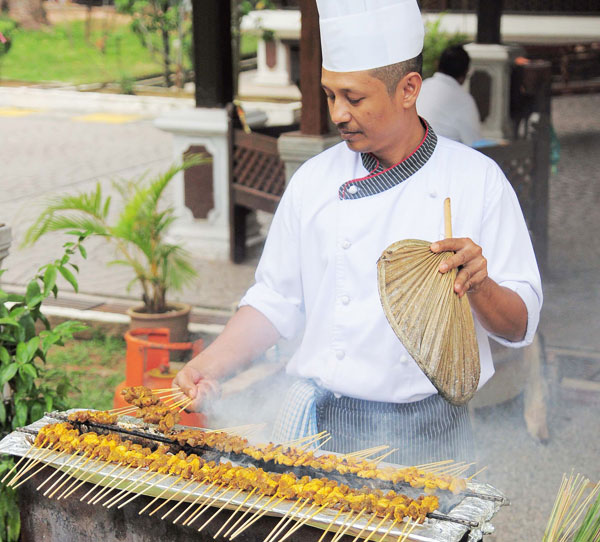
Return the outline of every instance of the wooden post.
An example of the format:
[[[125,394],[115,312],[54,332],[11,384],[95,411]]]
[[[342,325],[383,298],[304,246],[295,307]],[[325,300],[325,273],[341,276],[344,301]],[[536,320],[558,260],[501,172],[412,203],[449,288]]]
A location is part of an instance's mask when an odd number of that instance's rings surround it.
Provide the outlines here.
[[[302,96],[301,133],[307,135],[322,135],[328,133],[328,114],[325,96],[320,84],[321,76],[321,56],[319,22],[318,13],[315,0],[300,0],[301,20],[300,53],[300,83]]]
[[[231,2],[222,0],[192,0],[193,32],[193,46],[195,62],[195,98],[197,107],[223,107],[233,100],[233,66],[231,20]]]
[[[488,44],[497,44],[501,43],[501,18],[503,6],[502,0],[479,0],[477,14],[477,43]]]

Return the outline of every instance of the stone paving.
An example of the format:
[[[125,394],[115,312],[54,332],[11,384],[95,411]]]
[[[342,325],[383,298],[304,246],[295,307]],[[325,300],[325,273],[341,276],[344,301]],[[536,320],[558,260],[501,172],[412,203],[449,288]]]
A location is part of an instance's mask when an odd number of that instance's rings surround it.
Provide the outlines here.
[[[89,190],[98,182],[109,191],[111,179],[162,170],[172,162],[170,136],[156,129],[148,118],[117,125],[76,122],[64,111],[44,111],[20,117],[0,117],[0,165],[0,220],[12,225],[16,243],[3,266],[8,269],[2,280],[11,285],[22,285],[37,267],[59,254],[63,237],[51,235],[33,247],[22,249],[17,247],[25,230],[35,218],[40,200],[59,191]],[[600,275],[597,270],[600,254],[600,214],[597,210],[600,197],[600,95],[560,97],[553,104],[554,123],[562,148],[560,163],[550,182],[549,268],[544,279],[545,301],[540,329],[549,348],[559,347],[593,353],[600,353]],[[599,401],[597,397],[583,396],[576,400],[563,394],[554,381],[547,392],[550,438],[544,445],[529,437],[524,423],[522,399],[475,411],[473,419],[479,444],[480,464],[488,464],[490,469],[480,476],[507,493],[513,504],[495,518],[497,534],[486,539],[499,542],[540,541],[563,472],[580,471],[593,480],[600,480],[600,442]],[[212,307],[230,311],[252,280],[255,260],[240,266],[204,260],[197,253],[196,260],[200,275],[195,286],[179,296],[200,307]],[[136,292],[126,293],[125,286],[129,278],[122,269],[104,266],[111,256],[102,243],[94,243],[87,262],[82,263],[80,276],[81,292],[112,297],[134,297]]]

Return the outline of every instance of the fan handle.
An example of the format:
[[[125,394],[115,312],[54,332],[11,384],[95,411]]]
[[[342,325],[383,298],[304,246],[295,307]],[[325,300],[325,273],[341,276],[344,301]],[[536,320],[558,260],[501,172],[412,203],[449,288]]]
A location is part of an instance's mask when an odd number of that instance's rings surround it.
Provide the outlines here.
[[[444,201],[444,212],[445,234],[445,238],[452,238],[451,210],[451,201],[448,196]]]

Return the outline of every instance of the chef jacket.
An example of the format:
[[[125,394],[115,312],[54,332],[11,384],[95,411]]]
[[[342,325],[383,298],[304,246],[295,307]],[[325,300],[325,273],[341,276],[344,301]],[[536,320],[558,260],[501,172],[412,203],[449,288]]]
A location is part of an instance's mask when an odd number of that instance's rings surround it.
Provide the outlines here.
[[[470,145],[482,139],[480,125],[480,116],[474,98],[451,76],[437,71],[432,77],[424,80],[417,101],[417,110],[420,115],[427,119],[437,134]]]
[[[416,401],[438,393],[396,336],[386,318],[379,299],[377,277],[377,261],[386,247],[401,239],[420,239],[433,242],[444,238],[443,199],[451,197],[453,237],[469,237],[481,247],[488,262],[488,275],[498,283],[515,291],[524,300],[528,315],[526,335],[522,341],[513,343],[495,336],[499,343],[516,347],[530,344],[537,328],[542,300],[540,277],[527,228],[515,193],[500,169],[491,159],[466,146],[436,135],[425,122],[427,130],[421,145],[406,159],[390,168],[384,169],[373,155],[354,152],[343,142],[306,161],[292,177],[275,214],[256,273],[256,281],[241,300],[240,305],[250,305],[265,315],[284,338],[291,338],[303,331],[302,341],[286,367],[289,374],[313,380],[320,386],[336,394],[369,400],[399,403]],[[481,361],[481,387],[494,373],[487,333],[475,317],[475,326]]]

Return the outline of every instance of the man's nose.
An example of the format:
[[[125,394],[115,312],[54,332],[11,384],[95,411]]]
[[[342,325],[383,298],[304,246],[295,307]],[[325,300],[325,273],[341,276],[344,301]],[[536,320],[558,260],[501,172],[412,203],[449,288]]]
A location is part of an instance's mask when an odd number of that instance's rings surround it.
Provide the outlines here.
[[[351,120],[351,115],[348,109],[347,104],[345,104],[343,100],[336,100],[329,108],[330,115],[333,123],[337,125],[345,123]]]

